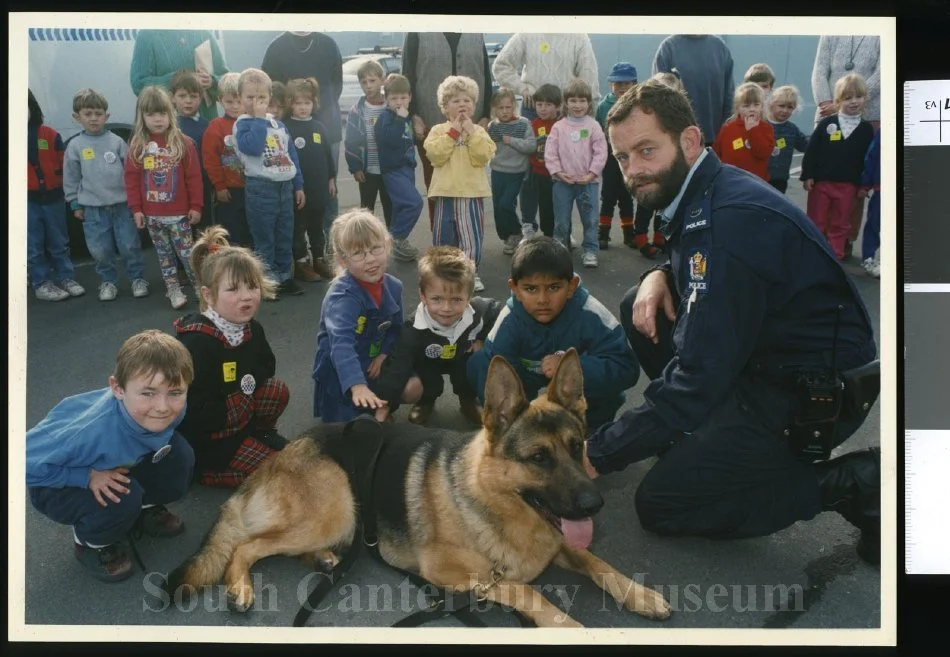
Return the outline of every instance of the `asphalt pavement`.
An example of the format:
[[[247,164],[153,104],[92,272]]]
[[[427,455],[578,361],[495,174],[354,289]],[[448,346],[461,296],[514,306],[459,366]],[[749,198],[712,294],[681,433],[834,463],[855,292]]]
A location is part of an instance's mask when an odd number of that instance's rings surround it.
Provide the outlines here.
[[[636,487],[652,465],[651,459],[597,480],[607,503],[596,519],[593,552],[633,578],[661,589],[673,606],[672,618],[662,623],[650,621],[621,609],[590,581],[552,566],[536,583],[549,598],[589,628],[878,628],[881,624],[881,574],[855,556],[858,531],[837,514],[825,513],[767,537],[729,541],[659,537],[641,530],[632,504]],[[221,586],[212,588],[188,604],[158,594],[156,573],[167,573],[196,550],[230,492],[194,484],[184,499],[169,506],[185,520],[187,531],[176,539],[142,539],[137,546],[147,569],[118,584],[103,584],[87,575],[73,557],[71,528],[51,522],[26,503],[15,513],[25,513],[25,620],[26,624],[78,625],[289,627],[308,591],[321,578],[297,558],[269,557],[253,567],[258,603],[246,614],[228,611]],[[39,302],[29,293],[26,307],[28,326],[26,427],[34,426],[61,398],[106,385],[118,348],[128,336],[150,327],[172,331],[172,321],[179,316],[166,299],[153,250],[144,253],[152,294],[147,298],[133,299],[126,279],[120,278],[118,299],[106,304],[96,299],[97,277],[90,262],[77,267],[77,280],[89,290],[86,296],[59,303]],[[290,387],[291,399],[278,428],[290,437],[312,425],[310,375],[321,303],[327,282],[307,283],[305,295],[262,304],[258,319],[264,324],[277,359],[277,373]],[[394,572],[365,554],[333,589],[308,623],[316,627],[386,627],[418,607],[418,591]],[[601,254],[599,269],[583,269],[576,253],[577,270],[591,293],[617,314],[622,295],[652,263],[622,244],[619,220],[615,220],[610,248]],[[488,202],[482,275],[488,296],[506,298],[509,261],[496,234]],[[869,308],[877,333],[880,325],[880,282],[865,275],[856,257],[845,264]],[[880,408],[877,404],[862,427],[838,452],[880,443]],[[395,262],[389,271],[405,283],[405,308],[413,309],[418,301],[416,264]],[[465,431],[452,395],[442,396],[430,424]],[[432,242],[425,212],[411,235],[411,242],[422,249]],[[347,208],[359,202],[355,181],[340,179],[341,207]],[[515,627],[514,619],[496,609],[483,616],[490,625]],[[647,381],[642,375],[637,386],[628,392],[626,409],[639,403]],[[794,184],[788,195],[804,208],[804,192]],[[432,626],[459,627],[459,621],[449,617]],[[405,406],[395,416],[405,422]],[[575,215],[574,238],[581,232]],[[273,634],[253,635],[264,642]]]

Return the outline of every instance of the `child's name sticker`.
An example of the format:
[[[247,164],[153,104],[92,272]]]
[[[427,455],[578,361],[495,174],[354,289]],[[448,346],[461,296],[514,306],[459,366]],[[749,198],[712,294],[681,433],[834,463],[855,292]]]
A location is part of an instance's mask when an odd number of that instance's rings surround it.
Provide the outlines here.
[[[103,157],[106,163],[111,164],[116,162],[117,158],[115,153],[110,151],[105,153]]]
[[[834,133],[838,131],[838,127],[836,123],[831,123],[827,126],[826,131],[829,135],[833,135]]]
[[[81,151],[82,157],[85,160],[91,160],[95,159],[95,152],[93,148],[86,148]]]
[[[153,156],[146,156],[143,160],[143,167],[147,170],[151,170],[155,168],[155,160]]]
[[[538,130],[538,136],[542,137],[546,136],[546,129],[544,126],[540,126]]]
[[[222,364],[223,374],[223,382],[232,382],[236,381],[237,362],[225,362]]]
[[[157,142],[151,140],[148,144],[146,149],[148,153],[153,154],[157,154],[159,149]]]
[[[746,149],[751,149],[750,141],[747,139],[746,139],[743,144]]]
[[[842,138],[842,132],[839,130],[830,135],[830,141],[840,141]]]
[[[298,137],[294,139],[294,144],[297,149],[301,149],[305,147],[306,143],[305,139],[302,137]]]
[[[570,137],[571,141],[576,142],[580,141],[581,136],[579,131],[573,131],[570,133]]]
[[[48,140],[40,138],[37,143],[38,143],[38,148],[42,150],[47,150],[49,149],[49,145]]]
[[[273,148],[277,148],[277,140],[273,135],[269,135],[266,139],[266,143],[268,147]]]
[[[249,373],[243,376],[241,380],[240,385],[241,389],[244,394],[249,396],[252,395],[256,388],[256,381],[254,377]]]
[[[777,146],[773,148],[772,155],[774,157],[778,156],[782,150]]]
[[[786,146],[786,142],[784,138],[780,138],[776,140],[776,147],[779,149],[784,149]]]
[[[278,126],[277,121],[272,117],[270,117],[269,120],[271,126],[276,129]]]
[[[581,129],[580,132],[580,138],[585,139],[589,138],[590,133],[588,129]]]
[[[733,140],[732,145],[734,150],[738,150],[744,147],[745,145],[744,140],[741,138],[737,138]]]
[[[233,147],[234,143],[234,136],[229,134],[224,137],[223,141],[224,145],[229,147]]]
[[[172,448],[171,444],[166,444],[154,453],[152,459],[152,463],[158,463],[168,455]]]
[[[358,336],[364,332],[367,320],[367,316],[359,316],[357,319],[357,324],[355,332]]]
[[[456,354],[457,349],[457,345],[453,344],[448,344],[443,347],[441,351],[440,357],[441,359],[450,360],[454,358]]]
[[[322,138],[320,133],[316,132],[315,131],[312,135],[313,142],[317,144],[322,144]]]

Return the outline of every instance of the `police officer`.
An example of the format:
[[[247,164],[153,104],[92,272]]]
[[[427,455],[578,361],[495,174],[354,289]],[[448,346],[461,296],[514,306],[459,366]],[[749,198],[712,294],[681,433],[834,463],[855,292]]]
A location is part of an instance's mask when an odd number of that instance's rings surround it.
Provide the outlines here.
[[[703,138],[685,94],[648,80],[620,98],[607,118],[609,138],[628,187],[639,202],[660,212],[671,261],[647,272],[621,302],[621,322],[650,382],[639,407],[594,430],[586,444],[585,465],[592,476],[619,470],[631,463],[660,455],[636,493],[635,503],[642,527],[659,534],[729,538],[767,535],[826,510],[836,510],[863,532],[857,551],[869,563],[880,563],[880,458],[876,447],[818,462],[859,427],[877,396],[874,377],[876,348],[870,319],[860,296],[822,236],[803,212],[756,177],[720,162],[711,150],[703,148]],[[858,372],[848,388],[850,404],[839,383]]]

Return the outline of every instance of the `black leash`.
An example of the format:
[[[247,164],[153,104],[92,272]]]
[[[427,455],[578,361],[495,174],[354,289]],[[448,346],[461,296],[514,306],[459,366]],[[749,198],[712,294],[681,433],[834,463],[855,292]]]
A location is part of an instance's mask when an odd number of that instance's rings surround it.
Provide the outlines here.
[[[308,596],[307,600],[295,616],[293,626],[302,628],[322,600],[339,579],[343,578],[356,560],[363,544],[377,560],[408,578],[411,582],[422,590],[432,584],[415,573],[394,567],[385,561],[379,552],[375,510],[373,503],[373,477],[383,441],[381,426],[370,416],[360,416],[347,424],[343,431],[345,439],[357,442],[343,450],[342,459],[353,489],[357,492],[359,507],[357,526],[352,543],[328,577],[321,580]],[[477,615],[479,601],[470,590],[447,595],[444,589],[436,587],[437,593],[431,596],[427,606],[394,623],[391,627],[417,627],[433,620],[453,615],[468,627],[487,627],[486,623]],[[534,623],[517,610],[501,605],[502,609],[514,612],[521,627],[534,627]],[[372,423],[373,431],[352,431],[357,422]],[[359,456],[369,454],[368,460],[362,461]]]

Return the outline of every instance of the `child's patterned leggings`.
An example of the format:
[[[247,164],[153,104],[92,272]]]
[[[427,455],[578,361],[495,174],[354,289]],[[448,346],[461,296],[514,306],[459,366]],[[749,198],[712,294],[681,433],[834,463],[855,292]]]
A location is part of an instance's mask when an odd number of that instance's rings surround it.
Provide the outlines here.
[[[167,291],[181,287],[177,276],[176,253],[193,288],[198,294],[198,288],[190,260],[193,244],[192,228],[187,218],[147,217],[146,222],[147,228],[155,249],[162,275]]]
[[[484,229],[484,202],[482,198],[468,198],[436,197],[433,239],[433,246],[447,245],[459,247],[475,264],[477,269],[480,264]]]

